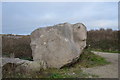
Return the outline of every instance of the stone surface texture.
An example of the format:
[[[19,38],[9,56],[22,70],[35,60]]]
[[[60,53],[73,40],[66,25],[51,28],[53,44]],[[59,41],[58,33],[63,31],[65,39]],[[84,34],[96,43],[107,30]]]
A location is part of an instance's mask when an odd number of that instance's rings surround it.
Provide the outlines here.
[[[44,66],[46,68],[60,68],[65,65],[73,63],[78,59],[82,51],[85,47],[86,45],[87,31],[85,26],[83,25],[85,24],[80,23],[72,24],[66,23],[62,23],[64,24],[53,25],[55,26],[42,27],[44,28],[39,28],[35,30],[31,33],[31,42],[30,46],[31,45],[33,60],[37,62],[42,63],[41,66]]]

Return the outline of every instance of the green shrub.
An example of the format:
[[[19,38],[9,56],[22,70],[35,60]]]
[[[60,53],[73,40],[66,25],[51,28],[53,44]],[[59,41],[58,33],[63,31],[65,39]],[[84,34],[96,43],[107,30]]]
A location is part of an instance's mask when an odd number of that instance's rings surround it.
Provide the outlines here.
[[[88,50],[84,50],[82,54],[80,56],[79,61],[79,65],[83,66],[84,67],[91,67],[103,65],[111,63],[109,62],[104,58],[100,56],[95,54]]]
[[[119,53],[119,52],[120,44],[119,46],[120,40],[119,41],[120,37],[119,35],[120,33],[120,29],[119,31],[115,31],[111,29],[101,29],[99,30],[92,30],[88,31],[87,40],[87,45],[90,45],[90,48],[93,50],[100,50],[104,52],[114,52]]]
[[[30,45],[30,36],[16,35],[17,36],[11,35],[3,35],[2,38],[2,52],[3,54],[1,55],[5,56],[10,57],[11,54],[14,54],[14,57],[17,58],[21,58],[32,59],[32,51]],[[16,38],[19,37],[21,38]]]
[[[63,76],[57,73],[55,73],[53,74],[48,78],[62,78]]]

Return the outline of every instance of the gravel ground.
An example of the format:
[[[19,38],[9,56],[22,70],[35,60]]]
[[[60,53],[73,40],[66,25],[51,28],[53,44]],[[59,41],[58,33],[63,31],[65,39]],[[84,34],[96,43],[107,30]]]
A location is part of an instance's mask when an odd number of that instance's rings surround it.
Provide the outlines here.
[[[97,52],[93,52],[96,54],[106,58],[106,60],[107,60],[112,63],[107,65],[101,66],[99,66],[91,68],[82,68],[83,72],[92,74],[100,76],[98,77],[101,78],[118,78],[118,54],[120,57],[120,54],[114,53],[109,53]],[[2,66],[7,63],[10,62],[14,63],[19,62],[21,62],[21,60],[17,58],[13,60],[14,59],[6,58],[0,58],[2,61],[2,65],[0,66]],[[22,60],[23,62],[26,60]]]
[[[94,53],[103,57],[106,58],[107,61],[112,62],[110,64],[102,66],[99,66],[91,68],[83,68],[83,71],[86,73],[94,74],[99,76],[99,78],[118,78],[118,55],[120,55],[120,54],[116,53],[112,53],[98,52],[94,52]]]

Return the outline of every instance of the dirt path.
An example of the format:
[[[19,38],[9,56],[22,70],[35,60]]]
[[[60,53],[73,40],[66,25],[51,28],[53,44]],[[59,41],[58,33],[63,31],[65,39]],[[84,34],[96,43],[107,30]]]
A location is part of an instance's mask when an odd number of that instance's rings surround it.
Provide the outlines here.
[[[93,52],[96,54],[106,58],[106,60],[107,60],[112,63],[104,66],[100,66],[91,68],[83,68],[83,71],[86,73],[94,74],[99,76],[99,78],[118,78],[118,55],[120,55],[120,54],[114,53],[109,53],[97,52]]]

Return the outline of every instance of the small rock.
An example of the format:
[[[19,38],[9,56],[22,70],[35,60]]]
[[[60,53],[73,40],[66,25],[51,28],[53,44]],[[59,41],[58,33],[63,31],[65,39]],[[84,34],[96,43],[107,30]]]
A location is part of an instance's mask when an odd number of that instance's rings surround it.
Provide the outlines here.
[[[47,42],[44,42],[44,46],[46,43]]]
[[[43,35],[39,36],[41,37],[45,36]]]
[[[92,78],[92,76],[87,77],[90,78]]]

